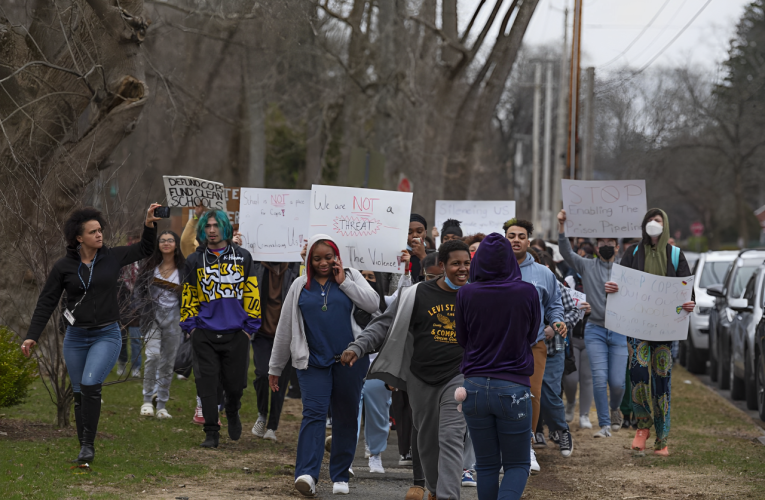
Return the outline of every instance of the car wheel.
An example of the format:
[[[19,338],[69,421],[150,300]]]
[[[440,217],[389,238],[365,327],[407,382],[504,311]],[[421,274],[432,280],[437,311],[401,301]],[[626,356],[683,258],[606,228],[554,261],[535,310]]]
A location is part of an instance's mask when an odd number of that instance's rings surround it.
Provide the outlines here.
[[[730,379],[730,383],[731,399],[736,400],[740,400],[744,399],[745,395],[745,385],[743,380],[735,375],[733,357],[732,352],[729,356],[730,360],[729,365]]]
[[[726,354],[722,348],[722,341],[718,337],[718,347],[717,352],[718,358],[717,363],[718,367],[717,371],[719,388],[722,390],[726,390],[730,389],[730,361],[727,359]],[[727,356],[731,355],[727,352]]]
[[[688,344],[688,340],[684,341],[680,341],[678,349],[678,361],[680,365],[687,368],[687,360]],[[690,337],[690,332],[689,335]]]
[[[761,356],[757,356],[757,363],[755,377],[756,382],[757,404],[757,409],[761,420],[765,422],[765,381],[763,377],[765,373],[765,361],[764,357],[760,355]]]
[[[759,354],[755,354],[755,358],[751,363],[747,362],[745,366],[746,401],[747,408],[750,410],[758,410],[756,376],[754,367],[756,367],[758,363]]]
[[[688,340],[686,341],[685,354],[685,366],[690,373],[697,374],[704,374],[706,370],[706,361],[702,359],[702,357],[694,345],[690,334]]]

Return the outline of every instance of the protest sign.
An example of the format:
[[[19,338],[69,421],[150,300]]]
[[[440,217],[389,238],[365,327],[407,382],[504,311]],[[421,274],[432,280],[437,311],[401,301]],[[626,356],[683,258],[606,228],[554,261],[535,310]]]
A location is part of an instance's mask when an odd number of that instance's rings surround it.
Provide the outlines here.
[[[570,288],[566,288],[566,290],[569,294],[574,302],[575,306],[579,313],[579,320],[583,319],[585,315],[585,310],[580,308],[580,304],[586,302],[586,294]]]
[[[453,201],[437,200],[435,224],[440,232],[444,222],[448,219],[455,219],[459,221],[464,236],[480,233],[489,234],[493,232],[502,232],[503,223],[515,216],[515,201],[475,201],[467,200]]]
[[[239,229],[240,197],[240,188],[236,187],[224,187],[224,194],[225,210],[234,229]],[[183,207],[182,212],[182,220],[184,224],[194,216],[194,208]]]
[[[243,245],[251,254],[254,260],[272,262],[301,262],[300,253],[308,234],[309,224],[309,210],[311,190],[297,190],[254,188],[242,188],[240,195],[240,226],[239,230],[242,235]]]
[[[689,325],[689,313],[682,309],[682,305],[691,300],[693,288],[694,276],[679,278],[668,278],[638,271],[615,264],[612,269],[611,280],[619,285],[619,292],[608,294],[606,309],[605,328],[633,338],[651,341],[670,341],[686,339]]]
[[[647,210],[645,180],[581,181],[563,179],[562,184],[562,199],[567,218],[565,233],[567,237],[609,238],[642,237],[641,227],[643,218]]]
[[[209,208],[216,209],[225,210],[225,198],[224,187],[222,183],[215,182],[186,176],[163,176],[167,200],[167,206],[172,207],[194,207],[199,205],[200,203]]]
[[[402,192],[319,185],[313,185],[311,194],[310,217],[310,235],[325,234],[332,236],[339,248],[344,266],[362,270],[396,273],[402,273],[404,269],[400,259],[402,251],[406,245],[412,201],[412,194]]]

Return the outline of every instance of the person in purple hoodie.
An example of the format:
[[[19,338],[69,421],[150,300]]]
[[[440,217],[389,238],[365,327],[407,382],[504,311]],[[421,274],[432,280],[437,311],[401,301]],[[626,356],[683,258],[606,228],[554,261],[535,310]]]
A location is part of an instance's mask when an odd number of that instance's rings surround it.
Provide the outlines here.
[[[483,240],[472,261],[470,271],[470,283],[462,287],[457,294],[455,319],[457,341],[464,349],[461,371],[465,378],[463,387],[466,393],[462,407],[475,450],[478,481],[477,493],[480,500],[520,499],[529,476],[530,462],[528,444],[532,420],[530,377],[534,371],[534,361],[530,345],[536,341],[541,319],[538,294],[534,285],[524,282],[510,242],[499,233],[492,233]],[[504,478],[499,485],[499,471],[504,466]]]

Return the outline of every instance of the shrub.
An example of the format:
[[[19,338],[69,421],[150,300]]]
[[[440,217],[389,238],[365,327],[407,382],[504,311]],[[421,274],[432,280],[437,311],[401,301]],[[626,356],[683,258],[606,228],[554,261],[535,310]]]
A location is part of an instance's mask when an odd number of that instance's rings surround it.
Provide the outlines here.
[[[26,396],[29,385],[33,382],[37,369],[37,364],[33,357],[27,358],[22,354],[18,340],[11,331],[4,326],[0,326],[0,408],[21,404]]]

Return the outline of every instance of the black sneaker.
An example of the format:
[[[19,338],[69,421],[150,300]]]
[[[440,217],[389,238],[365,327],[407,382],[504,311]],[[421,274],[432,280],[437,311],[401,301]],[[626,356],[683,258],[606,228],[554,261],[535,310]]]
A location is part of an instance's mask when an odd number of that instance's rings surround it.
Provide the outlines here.
[[[549,433],[549,437],[550,441],[551,441],[557,445],[560,445],[560,431],[555,430],[557,431],[550,431]]]
[[[543,433],[539,432],[534,435],[534,442],[533,447],[538,448],[543,448],[547,447],[547,443]]]
[[[564,429],[566,430],[558,431],[560,451],[562,456],[567,458],[570,457],[573,452],[573,439],[569,429]]]

